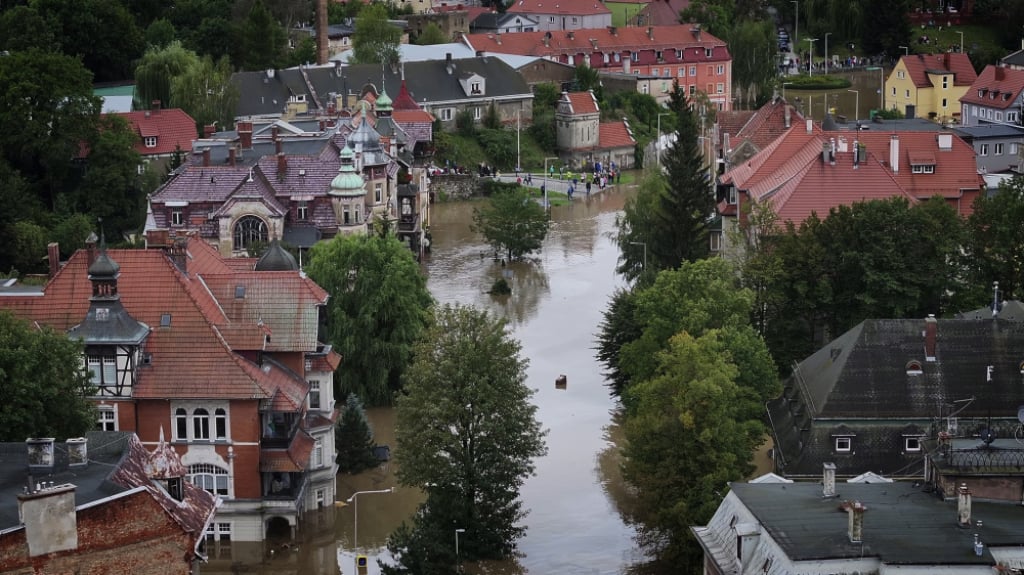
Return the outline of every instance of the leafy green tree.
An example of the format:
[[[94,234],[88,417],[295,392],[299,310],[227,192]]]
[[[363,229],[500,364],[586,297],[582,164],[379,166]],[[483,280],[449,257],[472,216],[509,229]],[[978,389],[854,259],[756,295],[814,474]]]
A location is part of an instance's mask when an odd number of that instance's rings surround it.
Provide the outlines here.
[[[74,213],[61,218],[55,223],[51,232],[51,238],[59,244],[61,258],[68,258],[76,251],[85,247],[85,242],[89,235],[96,230],[96,222],[92,217],[81,213]]]
[[[600,76],[596,69],[586,66],[576,66],[574,73],[574,89],[577,91],[585,91],[592,90],[596,99],[600,102],[604,99],[603,90]]]
[[[443,44],[449,42],[451,39],[447,37],[438,25],[431,21],[423,30],[423,32],[416,38],[415,43],[419,45],[430,45]]]
[[[296,46],[287,53],[286,62],[287,66],[292,67],[317,62],[317,48],[315,39],[311,36],[305,36],[300,40]]]
[[[999,287],[1008,299],[1024,299],[1024,230],[1019,224],[1024,216],[1024,178],[1018,176],[1000,185],[997,193],[990,196],[981,195],[974,203],[973,212],[967,221],[967,257],[972,273],[973,284],[987,292],[993,281],[999,281]]]
[[[54,32],[54,26],[41,14],[28,6],[22,5],[0,11],[0,50],[15,51],[24,51],[32,49],[60,52],[60,45]]]
[[[399,483],[425,489],[428,496],[410,526],[403,527],[390,536],[388,546],[398,562],[398,567],[382,566],[385,573],[450,574],[456,559],[451,538],[453,524],[467,530],[461,542],[460,557],[467,560],[500,559],[511,555],[525,528],[516,524],[526,515],[519,500],[519,488],[534,471],[534,459],[545,454],[544,434],[536,417],[537,408],[531,401],[533,392],[526,383],[527,360],[521,358],[521,345],[508,334],[505,321],[470,307],[446,305],[438,310],[435,319],[414,353],[415,361],[405,375],[405,394],[398,399],[396,435]]]
[[[133,64],[142,54],[145,47],[143,33],[123,3],[111,0],[33,0],[30,6],[55,26],[63,53],[73,57],[80,57],[84,66],[92,72],[97,82],[124,80],[132,78]]]
[[[140,185],[137,168],[141,163],[141,157],[134,148],[137,136],[125,119],[115,115],[109,115],[102,118],[98,126],[99,130],[89,142],[89,150],[84,177],[78,190],[79,204],[82,210],[96,217],[102,217],[104,230],[108,237],[124,238],[131,231],[141,230],[145,215],[145,194]]]
[[[547,110],[547,109],[554,110],[561,96],[561,90],[555,83],[541,83],[533,86],[534,98],[533,110],[536,112],[542,109]]]
[[[402,31],[388,21],[388,11],[386,5],[379,3],[370,3],[361,9],[355,23],[355,28],[352,39],[353,51],[351,63],[397,63],[399,59],[398,46],[401,39]]]
[[[482,123],[485,128],[493,130],[500,130],[502,127],[500,115],[494,102],[491,102],[483,118]]]
[[[456,113],[455,120],[456,130],[459,135],[468,138],[473,137],[476,133],[476,124],[473,113],[470,109],[464,109]]]
[[[617,239],[621,256],[618,271],[631,279],[637,277],[646,264],[637,257],[636,243],[646,245],[646,263],[652,272],[675,268],[685,261],[693,261],[709,255],[708,225],[714,210],[714,196],[711,189],[710,176],[698,143],[699,131],[695,114],[687,104],[686,96],[676,82],[671,98],[671,110],[675,113],[677,122],[676,139],[661,156],[665,174],[657,170],[645,174],[637,196],[628,201],[619,224]]]
[[[233,124],[235,110],[240,96],[237,86],[230,82],[232,71],[229,58],[225,57],[216,62],[209,56],[205,56],[195,65],[190,67],[182,74],[175,77],[171,86],[171,97],[176,106],[186,111],[197,122],[197,130],[202,126],[216,123],[222,126],[229,126]]]
[[[68,187],[74,158],[79,154],[81,143],[90,140],[94,135],[100,111],[100,100],[92,95],[92,75],[77,59],[60,54],[31,50],[24,52],[13,52],[0,58],[0,154],[15,172],[28,183],[33,193],[25,199],[31,208],[36,203],[50,210],[56,210],[61,196]]]
[[[473,230],[481,234],[497,253],[503,252],[509,261],[517,259],[540,249],[549,229],[550,218],[545,208],[530,198],[528,191],[515,185],[513,188],[493,193],[485,206],[473,209]]]
[[[232,57],[235,64],[246,70],[258,70],[278,68],[283,61],[287,40],[285,30],[268,9],[262,0],[257,0],[244,20],[238,25],[235,47]]]
[[[503,168],[513,168],[516,160],[516,148],[515,133],[509,130],[485,128],[480,130],[477,135],[477,140],[484,151],[488,160],[496,166]]]
[[[31,220],[21,220],[15,222],[8,227],[8,240],[10,241],[11,259],[10,263],[13,268],[23,273],[41,273],[46,271],[46,264],[43,258],[46,253],[46,247],[48,240],[47,229]]]
[[[732,75],[733,86],[745,94],[747,106],[752,109],[770,97],[776,75],[777,51],[776,32],[773,23],[769,20],[754,21],[748,20],[733,24],[728,37],[729,51],[733,58]]]
[[[395,393],[401,389],[401,375],[409,363],[413,346],[427,325],[432,301],[425,279],[411,251],[393,236],[382,237],[375,235],[339,237],[312,247],[307,273],[331,295],[327,305],[327,338],[345,358],[344,367],[339,370],[336,379],[340,388],[335,395],[355,393],[372,405],[387,405],[393,402]]]
[[[534,107],[532,122],[527,131],[530,136],[537,144],[541,149],[548,153],[554,153],[557,146],[557,139],[555,117],[554,110]]]
[[[651,378],[638,383],[627,392],[636,412],[625,420],[624,476],[636,489],[638,514],[642,521],[640,542],[657,550],[658,564],[671,566],[672,572],[699,572],[701,551],[689,531],[691,525],[704,524],[712,515],[723,497],[727,482],[741,480],[753,472],[752,458],[754,450],[763,441],[764,425],[744,410],[743,391],[737,381],[743,369],[735,363],[720,331],[712,330],[699,337],[683,332],[672,337],[666,348],[656,355],[657,369]],[[764,371],[772,370],[770,357]]]
[[[185,49],[179,41],[173,41],[165,46],[151,46],[146,52],[136,68],[135,72],[136,86],[136,95],[143,108],[148,109],[153,101],[158,100],[166,107],[177,107],[177,103],[172,100],[172,84],[174,80],[200,64],[199,58],[193,51]]]
[[[909,46],[911,39],[911,30],[908,17],[910,9],[909,0],[868,0],[862,3],[863,7],[864,24],[862,30],[871,32],[862,35],[861,44],[865,53],[873,55],[883,53],[891,58],[896,58],[903,53],[899,46]]]
[[[349,393],[345,408],[335,429],[336,461],[339,466],[339,472],[356,474],[368,469],[375,467],[378,463],[374,453],[375,444],[372,432],[362,404],[357,395]]]
[[[153,21],[146,30],[145,35],[146,42],[149,47],[162,48],[168,46],[175,40],[176,34],[173,24],[168,19],[160,18]]]
[[[71,437],[78,437],[94,427],[96,421],[93,408],[87,397],[91,390],[88,377],[82,366],[83,345],[52,329],[35,327],[5,311],[0,311],[0,387],[5,395],[0,410],[0,441],[22,441],[27,437],[54,437],[62,440]]]

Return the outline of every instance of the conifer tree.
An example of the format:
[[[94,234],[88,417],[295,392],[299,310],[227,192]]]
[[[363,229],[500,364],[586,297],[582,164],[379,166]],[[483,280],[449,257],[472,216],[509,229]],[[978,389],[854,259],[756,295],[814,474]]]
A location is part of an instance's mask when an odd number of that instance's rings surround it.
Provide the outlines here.
[[[335,439],[337,456],[336,461],[339,466],[339,472],[345,472],[355,474],[376,466],[377,460],[374,454],[375,441],[361,401],[355,394],[349,394],[342,416],[335,429]]]

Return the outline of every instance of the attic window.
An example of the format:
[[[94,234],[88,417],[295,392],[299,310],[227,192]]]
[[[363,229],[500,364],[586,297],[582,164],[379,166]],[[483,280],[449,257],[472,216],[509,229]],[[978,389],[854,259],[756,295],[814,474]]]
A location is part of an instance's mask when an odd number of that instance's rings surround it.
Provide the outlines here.
[[[245,297],[246,289],[244,285],[236,285],[235,290],[235,299],[244,299]]]
[[[852,449],[852,437],[846,436],[840,436],[834,438],[835,442],[835,452],[850,452]]]
[[[97,308],[95,316],[97,321],[107,321],[109,318],[109,308]]]
[[[160,327],[170,327],[171,323],[171,314],[167,313],[161,315],[160,322]]]
[[[713,49],[711,48],[705,48],[705,57],[710,58],[712,57],[713,53]]]
[[[144,146],[147,148],[155,148],[157,145],[157,137],[148,137],[144,138]]]
[[[921,375],[923,372],[922,368],[922,364],[917,360],[910,360],[906,365],[906,369],[907,375]]]
[[[933,174],[935,170],[935,165],[912,165],[912,174]]]
[[[904,437],[904,452],[920,452],[921,448],[920,437]]]

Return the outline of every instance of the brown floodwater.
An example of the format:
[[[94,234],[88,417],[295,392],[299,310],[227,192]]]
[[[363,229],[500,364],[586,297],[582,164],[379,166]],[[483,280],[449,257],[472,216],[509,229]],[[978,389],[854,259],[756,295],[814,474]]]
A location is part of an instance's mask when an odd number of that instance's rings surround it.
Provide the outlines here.
[[[623,282],[614,272],[618,253],[612,238],[615,219],[632,190],[623,186],[552,208],[552,227],[542,250],[527,261],[503,265],[493,260],[491,251],[470,228],[475,201],[433,205],[433,251],[424,262],[430,290],[439,302],[475,305],[507,319],[513,336],[522,342],[522,356],[529,360],[528,385],[537,390],[533,399],[538,406],[538,417],[547,432],[548,454],[536,461],[536,473],[521,489],[527,533],[519,542],[518,559],[485,565],[466,565],[466,572],[505,575],[525,573],[618,574],[644,559],[633,539],[635,531],[624,518],[629,516],[630,495],[619,474],[619,428],[615,403],[609,395],[593,352],[598,323],[612,291]],[[388,535],[403,521],[409,519],[424,496],[416,489],[397,486],[394,462],[356,476],[340,475],[337,482],[337,499],[342,502],[355,492],[397,487],[393,493],[359,495],[357,541],[355,505],[338,506],[306,514],[295,542],[236,543],[210,549],[211,562],[203,567],[203,573],[293,573],[297,575],[354,574],[355,550],[370,557],[369,574],[378,573],[377,558],[388,560],[385,544]],[[367,410],[378,443],[397,449],[394,439],[394,412],[388,408]],[[494,281],[504,276],[512,286],[511,296],[496,298],[486,293]],[[566,389],[555,388],[555,379],[563,373],[568,378]],[[466,541],[474,535],[469,532],[458,535]]]

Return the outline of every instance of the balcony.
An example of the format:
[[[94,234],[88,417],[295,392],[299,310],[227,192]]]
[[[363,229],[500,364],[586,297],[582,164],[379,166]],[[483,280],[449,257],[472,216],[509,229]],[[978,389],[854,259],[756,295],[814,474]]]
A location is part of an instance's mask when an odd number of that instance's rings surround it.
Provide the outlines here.
[[[399,217],[398,224],[398,232],[414,232],[419,230],[419,218],[417,213],[413,213],[411,214],[404,214]]]

